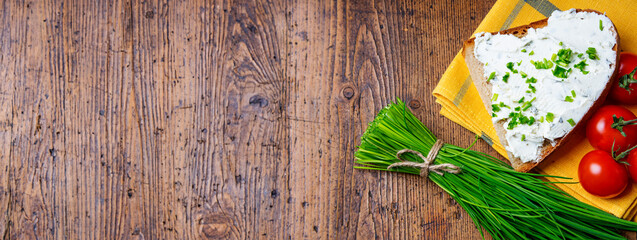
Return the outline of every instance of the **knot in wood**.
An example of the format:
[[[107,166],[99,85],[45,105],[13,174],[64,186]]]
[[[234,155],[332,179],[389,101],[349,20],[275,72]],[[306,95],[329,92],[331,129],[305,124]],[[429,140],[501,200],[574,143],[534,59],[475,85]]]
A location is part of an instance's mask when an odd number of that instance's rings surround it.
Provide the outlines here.
[[[259,95],[253,95],[249,100],[249,104],[253,106],[261,107],[261,108],[265,107],[269,105],[269,101],[265,98]]]
[[[145,13],[145,17],[148,19],[153,19],[155,14],[154,11],[148,11]]]
[[[413,109],[417,109],[421,107],[421,105],[420,101],[416,100],[411,100],[409,103],[409,107]]]
[[[199,221],[200,229],[203,239],[225,239],[230,229],[231,223],[230,219],[222,214],[218,213],[206,213]]]
[[[353,88],[351,87],[345,87],[342,91],[343,96],[347,99],[349,100],[350,99],[354,96],[354,92],[355,93]]]

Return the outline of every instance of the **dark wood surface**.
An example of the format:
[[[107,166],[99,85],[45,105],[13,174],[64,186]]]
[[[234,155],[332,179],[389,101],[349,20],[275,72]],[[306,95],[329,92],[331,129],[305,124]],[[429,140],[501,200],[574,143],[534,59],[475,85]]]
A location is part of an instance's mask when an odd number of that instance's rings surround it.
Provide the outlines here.
[[[392,238],[409,239],[475,239],[481,236],[466,213],[436,185],[418,177],[353,169],[353,154],[362,132],[380,108],[400,96],[437,136],[459,146],[469,145],[474,135],[440,115],[431,92],[450,61],[492,6],[495,0],[483,1],[247,1],[63,1],[0,1],[0,131],[0,231],[5,239],[294,239]],[[474,148],[493,155],[497,154],[482,141]]]

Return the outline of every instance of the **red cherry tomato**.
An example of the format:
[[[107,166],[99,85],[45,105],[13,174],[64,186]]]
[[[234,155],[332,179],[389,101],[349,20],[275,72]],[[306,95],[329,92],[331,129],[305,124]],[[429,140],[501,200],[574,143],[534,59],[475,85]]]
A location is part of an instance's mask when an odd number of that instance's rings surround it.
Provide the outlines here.
[[[631,53],[623,52],[620,55],[619,71],[610,92],[610,97],[614,100],[621,104],[631,104],[629,105],[637,104],[637,81],[633,71],[637,68],[637,55]]]
[[[604,198],[612,198],[622,193],[628,185],[629,181],[629,175],[628,171],[622,164],[615,161],[609,152],[598,150],[593,150],[585,155],[580,162],[578,169],[578,175],[580,183],[586,191],[596,196]]]
[[[612,150],[616,152],[623,151],[637,144],[637,125],[631,125],[633,124],[637,124],[637,121],[629,122],[637,118],[631,111],[621,106],[607,105],[598,110],[587,123],[586,131],[586,135],[591,145],[596,148],[610,153]]]

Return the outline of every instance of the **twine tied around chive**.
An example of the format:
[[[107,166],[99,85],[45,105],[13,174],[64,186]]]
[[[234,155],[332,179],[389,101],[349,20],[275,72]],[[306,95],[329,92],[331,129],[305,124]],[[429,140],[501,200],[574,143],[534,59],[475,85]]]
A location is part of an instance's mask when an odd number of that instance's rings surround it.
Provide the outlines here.
[[[426,157],[420,152],[409,149],[403,149],[397,152],[396,157],[398,159],[402,162],[393,163],[386,168],[389,169],[396,167],[403,166],[418,168],[420,168],[420,177],[428,177],[430,170],[440,175],[444,175],[444,172],[455,174],[460,173],[460,168],[450,163],[446,163],[435,165],[430,165],[435,159],[438,153],[444,144],[442,140],[438,139],[434,144]],[[401,155],[405,153],[411,153],[416,155],[421,158],[425,162],[421,163],[407,161],[401,158]]]

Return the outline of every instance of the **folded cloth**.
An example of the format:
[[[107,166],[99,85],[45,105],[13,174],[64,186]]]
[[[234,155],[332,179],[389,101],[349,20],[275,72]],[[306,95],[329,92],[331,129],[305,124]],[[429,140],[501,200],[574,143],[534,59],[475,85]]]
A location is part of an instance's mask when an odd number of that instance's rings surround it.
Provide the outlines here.
[[[620,46],[623,51],[637,52],[637,32],[634,27],[635,15],[637,11],[637,1],[610,1],[576,0],[551,1],[545,0],[498,0],[484,19],[475,32],[493,32],[527,24],[548,17],[554,10],[566,10],[571,8],[586,9],[593,9],[604,13],[613,21],[620,35]],[[459,52],[453,60],[439,82],[433,93],[436,98],[436,102],[442,106],[441,114],[471,131],[479,135],[504,157],[507,155],[496,134],[490,117],[479,96],[477,90],[473,84],[462,56]],[[542,174],[569,177],[578,182],[577,167],[581,158],[587,153],[593,149],[585,137],[584,128],[572,140],[556,150],[553,154],[543,161],[535,170]],[[635,216],[637,212],[637,184],[634,184],[621,195],[612,199],[604,199],[596,197],[588,193],[578,184],[557,184],[559,188],[563,190],[579,200],[597,207],[619,217],[635,221]],[[626,106],[634,112],[637,112],[637,106]]]

